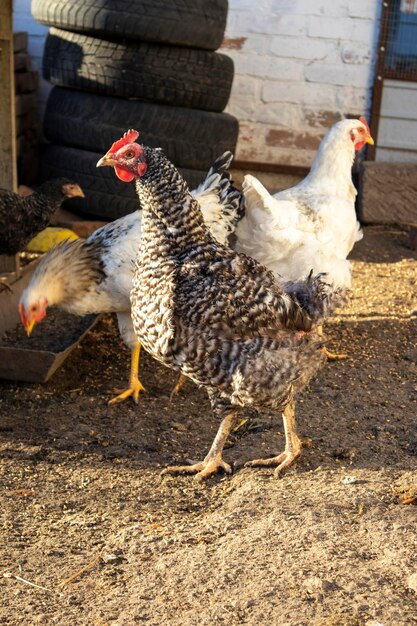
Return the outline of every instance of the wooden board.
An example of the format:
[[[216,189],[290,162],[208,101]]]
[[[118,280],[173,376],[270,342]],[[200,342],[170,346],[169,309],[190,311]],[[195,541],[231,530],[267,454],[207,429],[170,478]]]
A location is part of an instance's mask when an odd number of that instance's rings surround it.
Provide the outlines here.
[[[360,220],[366,223],[396,223],[417,224],[417,164],[411,163],[402,163],[374,162],[368,161],[362,163],[360,186]]]
[[[1,0],[0,5],[0,187],[16,191],[17,187],[17,172],[16,161],[14,99],[13,42],[12,19],[12,0]]]

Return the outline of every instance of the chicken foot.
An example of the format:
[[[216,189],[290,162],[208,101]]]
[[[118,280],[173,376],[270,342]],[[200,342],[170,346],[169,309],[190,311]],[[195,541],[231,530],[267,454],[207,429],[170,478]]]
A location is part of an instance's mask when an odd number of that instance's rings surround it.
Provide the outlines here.
[[[5,278],[0,278],[0,292],[4,290],[4,291],[8,291],[9,293],[13,293],[13,290]]]
[[[328,360],[342,360],[346,358],[347,358],[347,354],[343,353],[334,353],[328,350],[327,347],[323,346],[322,350],[324,354]],[[323,335],[323,329],[322,325],[318,325],[320,326],[317,326],[317,333],[321,338]]]
[[[222,452],[228,436],[234,424],[237,415],[237,411],[232,411],[225,416],[220,425],[219,429],[208,453],[202,462],[191,465],[181,466],[170,466],[163,470],[161,474],[196,474],[195,479],[202,480],[209,477],[220,469],[222,469],[229,475],[232,471],[231,466],[222,459]]]
[[[140,353],[141,346],[138,342],[136,346],[131,353],[131,363],[129,387],[125,390],[114,390],[118,395],[109,401],[109,405],[113,405],[125,401],[128,397],[132,397],[135,403],[137,404],[139,399],[139,395],[141,391],[145,391],[145,389],[141,383],[138,376]]]
[[[181,373],[177,382],[175,386],[172,390],[170,396],[170,401],[171,403],[174,397],[174,396],[178,395],[179,392],[186,382],[187,381],[187,377],[183,374]]]
[[[257,459],[247,462],[244,466],[254,467],[258,466],[269,467],[276,467],[274,474],[277,477],[287,468],[300,456],[303,442],[298,436],[296,431],[295,416],[295,407],[294,402],[290,402],[285,408],[282,415],[285,433],[286,444],[284,452],[276,456],[265,459]]]

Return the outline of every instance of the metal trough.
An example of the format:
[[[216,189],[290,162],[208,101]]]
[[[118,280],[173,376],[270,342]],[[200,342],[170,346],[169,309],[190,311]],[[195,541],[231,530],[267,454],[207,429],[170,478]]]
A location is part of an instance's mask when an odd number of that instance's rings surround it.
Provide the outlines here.
[[[80,336],[63,350],[56,352],[41,350],[34,350],[5,346],[0,346],[0,378],[11,380],[37,383],[46,382],[61,365],[71,352],[98,320],[100,316],[89,316],[92,322],[80,332]],[[19,277],[13,282],[9,282],[13,292],[5,291],[0,292],[0,338],[6,332],[16,327],[20,320],[18,312],[18,305],[21,294],[29,282],[38,261],[34,261],[22,269]]]

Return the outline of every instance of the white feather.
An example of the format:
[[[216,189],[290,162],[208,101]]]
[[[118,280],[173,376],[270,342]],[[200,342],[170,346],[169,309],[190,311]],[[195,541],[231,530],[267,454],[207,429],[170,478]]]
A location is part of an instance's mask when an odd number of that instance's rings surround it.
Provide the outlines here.
[[[336,288],[351,288],[351,267],[346,258],[354,245],[362,236],[355,212],[355,200],[356,192],[351,179],[351,169],[354,156],[354,146],[350,134],[352,129],[363,126],[359,120],[345,120],[334,125],[322,141],[308,176],[297,185],[272,196],[254,176],[246,175],[243,185],[245,204],[245,215],[236,229],[237,249],[246,253],[263,263],[278,276],[288,280],[304,279],[312,269],[315,273],[324,272],[328,274],[327,280]]]

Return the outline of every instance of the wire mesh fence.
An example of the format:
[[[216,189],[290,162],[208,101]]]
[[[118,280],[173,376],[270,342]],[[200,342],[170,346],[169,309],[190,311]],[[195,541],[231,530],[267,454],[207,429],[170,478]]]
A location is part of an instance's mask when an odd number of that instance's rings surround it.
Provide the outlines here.
[[[417,80],[417,0],[392,0],[384,3],[386,10],[384,13],[386,39],[384,43],[385,51],[384,60],[383,77],[402,80]]]

